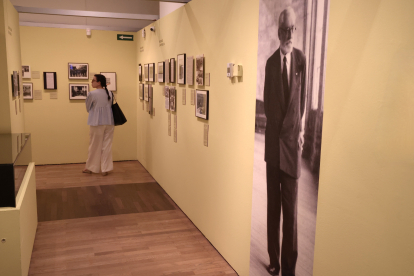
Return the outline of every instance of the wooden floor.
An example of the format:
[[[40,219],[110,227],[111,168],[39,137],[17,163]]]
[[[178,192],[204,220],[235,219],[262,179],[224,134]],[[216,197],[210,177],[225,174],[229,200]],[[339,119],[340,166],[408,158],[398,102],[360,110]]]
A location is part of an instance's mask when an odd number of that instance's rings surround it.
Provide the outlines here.
[[[50,221],[39,222],[30,268],[29,275],[55,276],[78,276],[140,275],[151,276],[164,275],[179,276],[196,275],[205,276],[228,275],[237,276],[234,271],[201,233],[137,161],[115,162],[113,172],[107,176],[82,174],[83,164],[36,166],[36,178],[38,189],[39,218]]]

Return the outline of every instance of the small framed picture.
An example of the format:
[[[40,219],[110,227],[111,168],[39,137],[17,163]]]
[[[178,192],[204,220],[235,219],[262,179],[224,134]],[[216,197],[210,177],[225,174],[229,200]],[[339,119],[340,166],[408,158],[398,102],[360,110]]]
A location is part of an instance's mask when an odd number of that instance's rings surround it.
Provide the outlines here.
[[[148,68],[149,68],[148,64],[144,64],[144,79],[145,81],[149,81],[149,73]]]
[[[148,102],[149,100],[149,86],[150,86],[149,84],[145,84],[144,87],[144,100]]]
[[[175,83],[175,78],[176,72],[175,67],[176,63],[175,62],[175,58],[171,58],[170,61],[170,83]]]
[[[196,117],[208,120],[208,119],[209,111],[208,113],[209,105],[209,91],[205,90],[196,90],[196,94],[195,115]]]
[[[69,86],[69,99],[72,100],[85,100],[89,91],[89,84],[83,84],[85,83],[79,84],[74,84],[70,83]]]
[[[68,78],[71,79],[89,79],[89,67],[88,63],[68,63]]]
[[[177,56],[177,83],[180,84],[186,84],[186,54],[181,54]]]
[[[138,66],[139,80],[140,81],[142,81],[142,66],[140,63]]]
[[[164,87],[165,103],[165,107],[168,111],[170,109],[169,94],[169,87],[167,86]]]
[[[204,86],[204,55],[200,55],[196,57],[196,82],[198,85],[199,86]]]
[[[154,63],[150,63],[149,66],[149,82],[154,82],[155,72],[155,65]]]
[[[164,66],[165,70],[164,71],[164,75],[165,83],[170,83],[170,63],[168,58],[167,60],[165,60],[164,64],[165,64]]]
[[[23,98],[26,100],[33,100],[33,83],[23,83]]]
[[[13,71],[13,74],[11,75],[12,91],[12,97],[18,97],[20,94],[20,92],[19,73],[18,71]]]
[[[172,111],[176,111],[176,91],[175,87],[170,87],[169,96],[170,110]]]
[[[139,84],[139,98],[140,100],[144,100],[144,85],[146,84]]]
[[[165,82],[164,74],[165,64],[164,62],[159,62],[158,65],[158,82],[163,83]]]
[[[57,76],[56,72],[43,72],[44,89],[47,90],[53,90],[57,89]]]
[[[116,73],[114,72],[101,72],[100,74],[105,76],[108,90],[113,92],[117,91],[117,84]]]
[[[29,79],[31,78],[31,71],[30,66],[26,65],[23,65],[22,68],[22,78]]]

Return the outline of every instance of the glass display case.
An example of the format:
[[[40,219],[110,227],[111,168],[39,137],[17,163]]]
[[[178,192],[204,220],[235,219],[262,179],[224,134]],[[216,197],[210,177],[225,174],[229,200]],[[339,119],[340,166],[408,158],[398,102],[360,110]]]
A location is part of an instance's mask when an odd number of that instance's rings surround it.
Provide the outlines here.
[[[22,133],[13,133],[11,134],[0,134],[0,207],[16,207],[16,197],[18,193],[28,166],[32,159],[31,138],[30,134]]]

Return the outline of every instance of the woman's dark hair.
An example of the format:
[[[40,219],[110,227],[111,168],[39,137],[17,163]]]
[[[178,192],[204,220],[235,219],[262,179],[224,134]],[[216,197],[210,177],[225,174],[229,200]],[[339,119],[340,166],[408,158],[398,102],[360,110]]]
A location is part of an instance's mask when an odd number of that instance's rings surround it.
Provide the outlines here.
[[[96,77],[96,81],[101,83],[101,85],[106,91],[108,97],[108,101],[112,98],[110,97],[108,89],[107,90],[106,77],[104,75],[98,74],[93,75]]]

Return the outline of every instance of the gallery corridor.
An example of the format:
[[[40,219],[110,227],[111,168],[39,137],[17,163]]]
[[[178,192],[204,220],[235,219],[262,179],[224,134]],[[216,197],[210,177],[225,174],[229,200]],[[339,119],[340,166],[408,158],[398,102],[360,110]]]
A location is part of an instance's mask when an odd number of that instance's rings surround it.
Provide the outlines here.
[[[114,162],[114,172],[105,177],[98,174],[82,174],[83,164],[36,166],[37,201],[39,222],[31,261],[29,275],[49,276],[104,275],[140,275],[144,276],[173,275],[185,276],[190,275],[210,276],[225,275],[237,275],[229,265],[144,168],[138,161]]]

